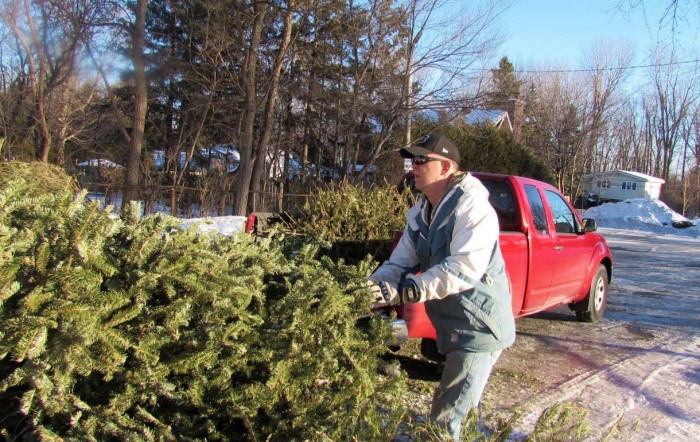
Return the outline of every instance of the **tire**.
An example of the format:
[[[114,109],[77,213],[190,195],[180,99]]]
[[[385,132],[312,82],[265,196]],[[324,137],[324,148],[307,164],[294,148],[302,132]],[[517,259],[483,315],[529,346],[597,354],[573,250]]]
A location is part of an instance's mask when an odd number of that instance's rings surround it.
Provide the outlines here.
[[[608,275],[606,267],[601,264],[598,268],[592,279],[587,298],[579,302],[573,304],[572,308],[575,312],[578,320],[583,322],[596,323],[601,320],[607,304],[608,280]]]

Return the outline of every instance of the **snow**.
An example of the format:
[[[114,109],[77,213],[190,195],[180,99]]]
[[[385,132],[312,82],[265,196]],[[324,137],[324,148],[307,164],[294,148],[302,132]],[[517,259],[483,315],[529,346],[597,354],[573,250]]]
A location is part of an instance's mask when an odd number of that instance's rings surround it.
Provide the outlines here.
[[[677,235],[696,238],[700,238],[700,219],[690,220],[675,212],[661,201],[638,198],[615,203],[605,203],[599,206],[593,207],[584,212],[583,217],[595,219],[599,228],[606,228],[650,232],[662,235]],[[686,228],[675,228],[671,224],[681,221],[689,221],[696,225]]]
[[[243,216],[222,216],[220,217],[192,218],[182,220],[183,226],[187,227],[187,228],[196,226],[200,232],[217,232],[222,235],[229,236],[244,231],[244,229],[247,217]]]
[[[594,219],[612,250],[615,263],[605,316],[600,323],[586,328],[583,335],[581,324],[564,320],[520,319],[520,346],[542,343],[536,350],[527,346],[518,355],[523,358],[543,358],[535,373],[546,373],[546,378],[557,380],[539,388],[532,398],[521,404],[524,418],[516,428],[510,441],[521,441],[534,428],[534,422],[547,407],[565,401],[574,401],[588,410],[592,433],[586,440],[637,441],[696,441],[700,432],[700,326],[700,291],[700,219],[687,219],[658,200],[633,199],[615,203],[606,203],[585,211],[581,216]],[[689,220],[694,226],[674,229],[672,223]],[[571,315],[566,306],[561,306],[562,316]],[[522,365],[522,359],[511,362]],[[558,329],[558,334],[547,330]]]

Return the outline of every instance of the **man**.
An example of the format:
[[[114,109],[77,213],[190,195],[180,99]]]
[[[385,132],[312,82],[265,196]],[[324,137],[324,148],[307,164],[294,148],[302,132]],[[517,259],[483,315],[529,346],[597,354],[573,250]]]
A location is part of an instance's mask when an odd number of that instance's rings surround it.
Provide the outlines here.
[[[493,366],[503,350],[515,341],[515,326],[511,305],[510,287],[498,241],[499,231],[498,218],[488,199],[488,191],[472,174],[459,172],[460,157],[458,148],[448,137],[441,135],[428,135],[400,151],[402,157],[411,159],[416,188],[422,195],[407,214],[407,224],[402,237],[388,261],[384,262],[369,278],[374,308],[406,302],[425,302],[426,311],[436,330],[438,351],[446,356],[442,377],[434,395],[430,415],[431,420],[446,429],[455,441],[459,440],[463,420],[471,408],[477,407]]]

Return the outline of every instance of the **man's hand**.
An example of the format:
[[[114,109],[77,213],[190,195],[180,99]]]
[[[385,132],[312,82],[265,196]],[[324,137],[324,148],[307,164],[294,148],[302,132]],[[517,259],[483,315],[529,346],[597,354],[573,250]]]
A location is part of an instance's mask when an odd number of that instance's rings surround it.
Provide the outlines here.
[[[403,303],[415,303],[420,302],[426,300],[422,293],[420,287],[415,280],[409,276],[400,284],[399,289],[402,304]]]
[[[400,302],[399,294],[396,286],[397,285],[382,281],[377,282],[369,280],[367,284],[370,289],[372,300],[371,308],[373,309],[391,306],[399,304]]]

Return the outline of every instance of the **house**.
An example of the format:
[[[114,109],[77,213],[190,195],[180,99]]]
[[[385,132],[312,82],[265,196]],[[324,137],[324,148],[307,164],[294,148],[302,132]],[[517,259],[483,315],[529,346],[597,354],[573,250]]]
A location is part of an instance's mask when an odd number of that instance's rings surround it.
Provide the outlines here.
[[[201,148],[193,155],[188,166],[190,171],[194,174],[201,175],[207,170],[226,170],[227,173],[232,173],[236,171],[240,162],[240,155],[236,148],[229,146],[214,146],[206,148]],[[153,161],[153,165],[156,170],[164,170],[166,159],[166,153],[162,150],[154,150],[152,153]],[[179,168],[184,168],[187,160],[187,153],[182,151],[177,153],[179,154]]]
[[[106,159],[89,159],[84,161],[75,163],[76,167],[82,168],[93,167],[97,168],[120,169],[124,169],[124,166],[118,164]]]
[[[504,110],[491,110],[478,109],[470,111],[464,118],[466,122],[473,125],[482,124],[491,124],[500,130],[505,130],[511,133],[513,132],[513,127],[508,112]]]
[[[660,195],[661,187],[665,182],[665,180],[637,172],[618,170],[590,174],[584,176],[583,184],[585,193],[595,202],[618,201],[637,198],[658,199]]]
[[[524,108],[525,102],[517,98],[513,98],[504,103],[504,109],[473,109],[464,116],[465,121],[469,124],[492,124],[497,128],[512,134],[516,143],[520,142],[522,135],[522,131],[524,119]]]

